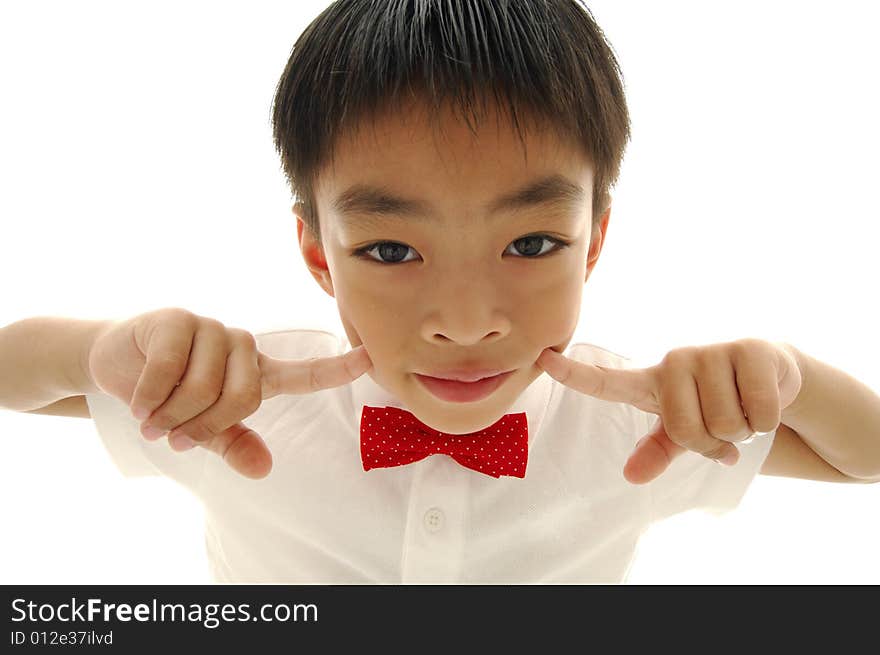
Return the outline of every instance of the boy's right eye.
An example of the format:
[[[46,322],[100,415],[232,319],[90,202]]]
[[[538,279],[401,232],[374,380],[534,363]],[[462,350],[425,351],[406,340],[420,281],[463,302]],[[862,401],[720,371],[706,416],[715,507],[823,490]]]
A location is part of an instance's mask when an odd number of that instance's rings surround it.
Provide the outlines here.
[[[404,256],[407,250],[411,250],[411,247],[396,242],[384,241],[371,244],[357,250],[353,254],[354,256],[383,264],[394,264],[405,263],[413,260],[402,260],[398,258]],[[380,259],[367,255],[371,250],[376,250],[379,255]]]

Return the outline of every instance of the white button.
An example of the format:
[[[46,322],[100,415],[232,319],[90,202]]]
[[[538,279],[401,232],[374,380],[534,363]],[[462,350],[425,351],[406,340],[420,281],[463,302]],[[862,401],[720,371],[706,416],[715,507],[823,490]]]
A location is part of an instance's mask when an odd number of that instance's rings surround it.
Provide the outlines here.
[[[443,511],[437,507],[433,507],[426,512],[423,518],[424,525],[427,531],[434,533],[439,531],[443,526],[445,517]]]

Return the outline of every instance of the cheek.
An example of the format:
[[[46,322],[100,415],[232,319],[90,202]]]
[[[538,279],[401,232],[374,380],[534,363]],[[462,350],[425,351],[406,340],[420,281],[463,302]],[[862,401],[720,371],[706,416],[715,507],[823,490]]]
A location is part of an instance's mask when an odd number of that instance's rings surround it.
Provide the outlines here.
[[[343,291],[337,286],[337,307],[350,343],[363,343],[369,353],[376,368],[381,368],[383,363],[394,362],[400,355],[400,344],[405,342],[407,334],[412,334],[412,329],[398,304],[349,289]]]
[[[385,274],[364,263],[357,264],[350,259],[341,259],[334,273],[334,286],[337,304],[341,315],[353,324],[364,339],[411,330],[408,324],[412,322],[413,308],[419,305],[409,298],[413,293],[404,282],[399,273]]]
[[[539,291],[533,289],[528,298],[521,298],[518,304],[520,308],[518,319],[520,326],[528,333],[530,341],[541,346],[554,345],[570,339],[578,323],[584,283],[570,278],[545,287]]]

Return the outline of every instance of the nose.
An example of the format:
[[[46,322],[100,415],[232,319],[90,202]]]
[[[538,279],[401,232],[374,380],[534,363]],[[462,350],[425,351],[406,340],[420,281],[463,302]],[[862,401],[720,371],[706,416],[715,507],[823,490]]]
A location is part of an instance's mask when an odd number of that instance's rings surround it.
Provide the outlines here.
[[[458,271],[433,285],[434,292],[427,293],[424,298],[423,307],[427,308],[421,328],[423,338],[432,344],[450,342],[463,346],[470,346],[482,343],[493,343],[506,337],[511,332],[511,320],[502,303],[498,287],[481,276],[468,275],[466,271]]]

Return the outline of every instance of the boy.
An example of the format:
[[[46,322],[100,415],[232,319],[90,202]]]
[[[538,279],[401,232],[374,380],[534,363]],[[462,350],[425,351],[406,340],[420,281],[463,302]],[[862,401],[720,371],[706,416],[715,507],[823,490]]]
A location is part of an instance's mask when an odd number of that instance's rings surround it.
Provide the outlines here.
[[[337,2],[315,20],[296,46],[276,92],[274,136],[295,195],[301,250],[313,277],[337,303],[348,341],[304,330],[250,336],[180,310],[162,310],[114,324],[32,320],[6,327],[0,337],[0,356],[11,373],[0,388],[3,406],[23,411],[45,408],[91,416],[119,466],[128,474],[164,473],[192,489],[205,503],[211,571],[219,582],[613,582],[623,579],[640,533],[653,521],[692,507],[729,511],[758,472],[826,480],[876,480],[880,470],[875,435],[880,401],[864,386],[793,348],[754,340],[676,351],[650,370],[627,372],[624,359],[587,344],[574,344],[563,359],[579,314],[582,286],[597,263],[610,219],[610,193],[628,136],[628,116],[614,56],[587,12],[573,2],[500,4]],[[406,409],[419,419],[401,448],[376,451],[393,433],[376,432],[389,407]],[[510,455],[471,458],[467,450],[483,448],[492,435],[474,433],[503,424]],[[144,442],[130,412],[148,412],[142,431],[171,429],[167,441]],[[425,453],[447,438],[460,448],[439,458]],[[202,446],[178,454],[179,434],[187,434]],[[489,382],[454,384],[436,377],[493,377]],[[51,344],[41,356],[28,349],[32,343]],[[453,101],[475,101],[470,115]],[[709,462],[731,456],[729,468]],[[744,443],[752,432],[770,433]]]

